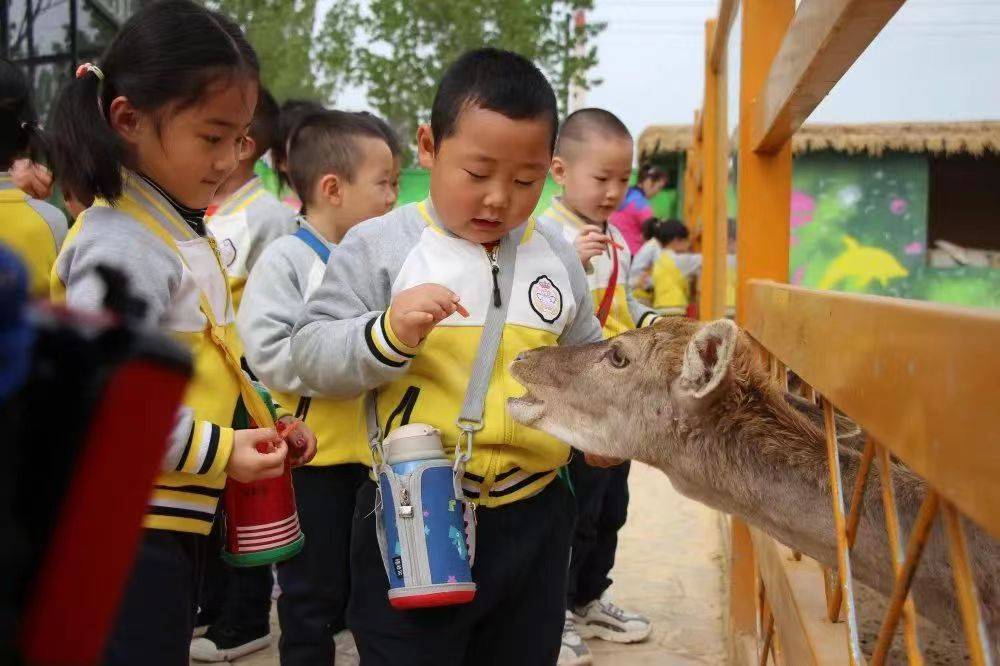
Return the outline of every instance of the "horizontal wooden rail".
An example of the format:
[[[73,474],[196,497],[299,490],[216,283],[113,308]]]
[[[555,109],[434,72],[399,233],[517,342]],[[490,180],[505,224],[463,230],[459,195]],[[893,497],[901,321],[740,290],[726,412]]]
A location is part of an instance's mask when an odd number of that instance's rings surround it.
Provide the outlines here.
[[[1000,312],[948,306],[900,299],[821,291],[754,279],[749,286],[745,328],[752,336],[913,469],[945,498],[996,537],[1000,538],[1000,442],[1000,410],[996,404],[1000,389]]]
[[[718,72],[728,46],[729,38],[739,5],[739,0],[720,0],[719,7],[716,17],[717,22],[715,35],[709,48],[710,54],[709,60],[712,71]]]
[[[788,141],[903,4],[906,0],[802,0],[770,68],[768,79],[755,102],[752,142],[757,152],[774,152]]]

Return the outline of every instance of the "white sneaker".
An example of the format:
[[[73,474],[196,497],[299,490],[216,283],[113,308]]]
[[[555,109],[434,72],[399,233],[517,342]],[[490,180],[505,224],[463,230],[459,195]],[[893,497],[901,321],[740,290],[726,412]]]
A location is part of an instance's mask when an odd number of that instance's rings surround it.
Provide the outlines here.
[[[192,640],[190,646],[190,656],[194,661],[213,663],[227,662],[266,648],[271,644],[271,633],[262,636],[256,635],[243,634],[213,625],[208,630],[205,635]]]
[[[353,635],[350,630],[345,629],[334,635],[335,645],[335,663],[339,666],[359,666],[360,662],[359,653]]]
[[[559,656],[557,662],[558,666],[586,666],[593,663],[592,656],[588,647],[579,634],[574,623],[573,615],[567,610]]]
[[[651,632],[651,623],[647,618],[639,614],[626,611],[618,607],[605,596],[600,599],[591,602],[584,606],[573,610],[573,618],[577,631],[582,638],[594,638],[619,643],[634,643],[646,640]]]

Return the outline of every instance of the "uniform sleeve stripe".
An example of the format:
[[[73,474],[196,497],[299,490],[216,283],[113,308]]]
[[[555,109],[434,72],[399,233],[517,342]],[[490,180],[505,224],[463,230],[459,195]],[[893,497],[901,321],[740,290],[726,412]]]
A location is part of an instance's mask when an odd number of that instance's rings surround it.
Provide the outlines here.
[[[638,328],[642,328],[646,326],[651,325],[656,321],[662,317],[655,312],[651,311],[647,311],[641,316],[637,326]]]
[[[184,471],[191,473],[196,473],[202,466],[205,461],[210,439],[212,435],[212,430],[215,426],[211,423],[206,421],[196,423],[195,428],[196,433],[193,438],[196,439],[195,445],[195,449],[192,453]]]
[[[204,457],[202,464],[197,473],[200,474],[206,474],[211,468],[217,453],[220,435],[220,431],[218,426],[211,424],[211,431],[207,447],[207,451]]]
[[[376,318],[371,318],[366,325],[364,332],[365,341],[369,350],[376,359],[382,363],[390,367],[399,368],[404,366],[407,359],[398,360],[394,360],[385,354],[377,345],[373,336],[373,330],[376,322]]]
[[[191,447],[196,425],[193,421],[192,423],[190,432],[187,438],[186,443],[174,470],[179,472],[183,469],[187,460]]]
[[[415,353],[409,353],[401,349],[406,346],[393,335],[387,322],[388,318],[388,311],[378,317],[380,331],[383,337],[393,352],[400,356],[411,359],[415,357]]]

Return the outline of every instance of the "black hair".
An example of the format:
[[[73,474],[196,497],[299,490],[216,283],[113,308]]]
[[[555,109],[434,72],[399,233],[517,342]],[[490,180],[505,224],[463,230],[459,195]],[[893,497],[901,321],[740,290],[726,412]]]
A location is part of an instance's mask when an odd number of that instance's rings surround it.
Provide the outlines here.
[[[308,204],[315,185],[325,175],[334,173],[351,182],[355,177],[363,155],[356,139],[364,137],[385,141],[383,134],[371,121],[355,113],[329,110],[306,116],[295,129],[288,142],[289,176],[293,188],[303,204]]]
[[[573,112],[564,120],[560,128],[554,154],[564,157],[571,146],[584,142],[592,134],[599,134],[603,137],[614,139],[618,138],[631,140],[632,136],[622,121],[614,114],[606,110],[598,108],[584,108]]]
[[[278,132],[280,110],[274,98],[267,89],[261,86],[259,92],[257,103],[249,130],[249,135],[257,146],[253,158],[257,159],[269,150],[275,145]]]
[[[39,127],[27,77],[21,69],[5,58],[0,58],[0,170],[8,170],[16,159],[26,157],[36,161],[47,152],[44,138]]]
[[[558,107],[553,89],[543,74],[530,60],[516,53],[492,48],[483,48],[467,52],[450,65],[442,76],[433,101],[431,115],[431,127],[436,151],[444,140],[455,134],[460,114],[469,108],[480,108],[496,112],[513,120],[546,118],[550,123],[551,131],[550,153],[554,149],[558,126]]]
[[[277,133],[271,152],[274,166],[281,182],[287,185],[291,184],[288,174],[288,144],[293,133],[299,124],[307,117],[325,112],[325,107],[316,101],[301,99],[288,99],[281,105]]]
[[[384,120],[376,115],[366,111],[359,111],[358,115],[375,126],[382,135],[389,147],[394,159],[398,159],[402,153],[402,144],[395,130]]]
[[[641,166],[638,172],[637,185],[641,185],[645,180],[650,179],[657,181],[661,180],[665,181],[669,181],[669,174],[662,168],[654,164],[648,164]]]
[[[130,166],[131,158],[126,145],[109,124],[108,113],[112,101],[119,96],[125,96],[136,109],[155,114],[169,105],[172,111],[180,111],[199,102],[213,83],[235,81],[240,77],[258,82],[259,70],[256,54],[238,26],[220,13],[209,10],[191,0],[157,0],[146,5],[127,20],[97,63],[102,75],[90,69],[81,69],[78,76],[64,85],[57,100],[53,114],[52,133],[56,162],[69,188],[81,198],[99,196],[114,202],[123,191],[121,165]]]
[[[678,220],[674,219],[669,219],[659,222],[654,229],[654,236],[659,243],[664,246],[675,240],[689,238],[689,232],[686,226]]]
[[[642,222],[640,226],[641,235],[644,241],[647,241],[655,237],[656,228],[661,222],[657,217],[649,217]]]

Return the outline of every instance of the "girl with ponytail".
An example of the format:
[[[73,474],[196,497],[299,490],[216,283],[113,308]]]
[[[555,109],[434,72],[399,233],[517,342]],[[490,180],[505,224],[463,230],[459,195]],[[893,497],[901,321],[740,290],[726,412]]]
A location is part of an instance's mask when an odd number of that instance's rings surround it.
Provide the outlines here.
[[[629,249],[633,256],[637,254],[643,243],[641,228],[642,222],[653,216],[650,199],[664,189],[668,183],[669,179],[667,172],[655,165],[648,164],[639,168],[636,184],[630,188],[618,210],[610,216],[609,221],[619,229],[625,239]]]
[[[32,164],[46,155],[45,142],[38,124],[31,98],[27,79],[21,70],[8,60],[0,58],[0,244],[9,246],[26,266],[31,294],[35,298],[48,296],[49,274],[67,231],[67,221],[62,212],[53,206],[33,197],[38,195],[37,189],[48,190],[44,182],[36,189],[15,177],[12,171],[19,160],[28,164],[22,168],[29,184],[36,174],[48,176],[43,167]]]
[[[145,533],[102,664],[187,666],[200,578],[207,555],[207,538],[227,476],[243,482],[282,475],[286,456],[295,464],[307,462],[315,452],[315,439],[305,427],[296,429],[287,442],[278,436],[267,408],[238,365],[243,349],[235,329],[232,299],[214,240],[206,234],[203,217],[219,186],[237,166],[257,101],[259,68],[256,55],[239,28],[227,18],[190,0],[160,0],[147,4],[127,21],[98,62],[81,65],[56,102],[52,129],[57,171],[68,189],[82,201],[95,200],[80,216],[57,259],[52,280],[52,295],[77,308],[101,308],[105,289],[94,269],[107,264],[128,277],[130,290],[146,303],[144,323],[168,332],[191,349],[194,371],[168,442],[149,442],[137,431],[135,446],[163,446],[165,453],[144,522]],[[241,398],[258,428],[233,430],[233,415]],[[122,474],[128,474],[128,461],[123,459]]]

